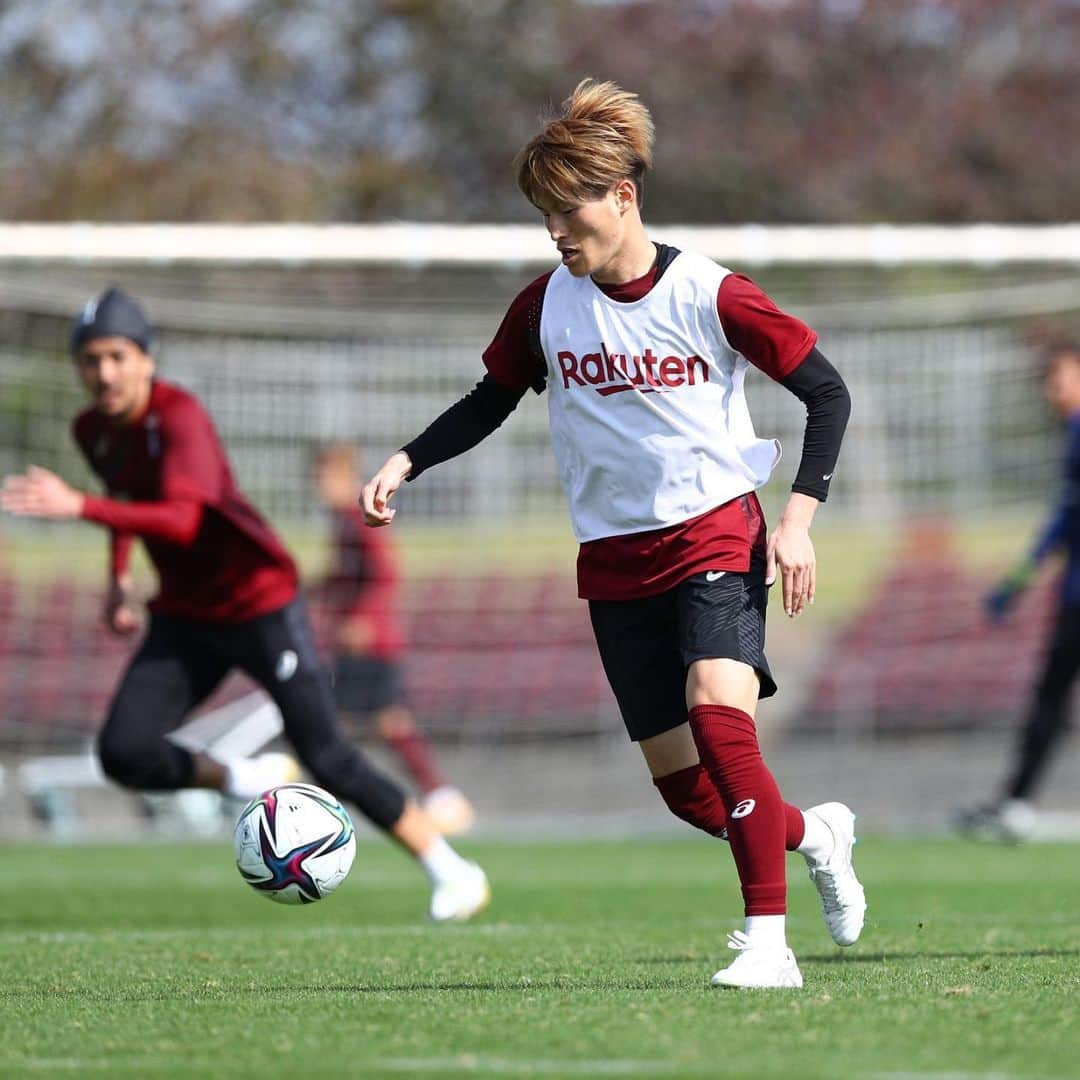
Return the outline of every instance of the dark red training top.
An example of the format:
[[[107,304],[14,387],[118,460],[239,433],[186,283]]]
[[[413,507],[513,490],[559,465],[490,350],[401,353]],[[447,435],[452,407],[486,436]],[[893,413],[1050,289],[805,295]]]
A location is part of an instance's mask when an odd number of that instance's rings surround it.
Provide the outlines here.
[[[112,563],[115,574],[125,570],[132,534],[141,537],[160,578],[160,590],[149,606],[155,613],[216,621],[241,621],[276,610],[296,597],[298,576],[296,566],[281,541],[238,488],[210,415],[193,395],[173,384],[155,379],[146,411],[132,423],[116,426],[94,408],[82,412],[73,422],[73,435],[93,471],[103,480],[109,497],[87,496],[82,517],[113,529]]]

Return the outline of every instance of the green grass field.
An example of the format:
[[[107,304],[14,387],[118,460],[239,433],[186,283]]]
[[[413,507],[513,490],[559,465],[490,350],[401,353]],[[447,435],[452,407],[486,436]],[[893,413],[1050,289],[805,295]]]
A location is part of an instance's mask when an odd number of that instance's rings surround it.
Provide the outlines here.
[[[869,838],[858,847],[859,867],[872,904],[863,941],[849,951],[833,948],[817,915],[817,897],[792,856],[790,933],[807,985],[802,992],[720,992],[708,988],[709,975],[725,961],[724,933],[738,924],[739,898],[729,855],[717,842],[691,837],[637,842],[465,845],[488,869],[496,892],[492,908],[471,925],[444,927],[425,925],[426,887],[411,863],[384,843],[362,842],[352,876],[334,897],[308,908],[282,908],[249,891],[235,873],[228,844],[90,847],[6,846],[0,878],[0,1075],[440,1076],[841,1078],[1063,1078],[1080,1076],[1080,859],[1074,846],[1013,848]]]

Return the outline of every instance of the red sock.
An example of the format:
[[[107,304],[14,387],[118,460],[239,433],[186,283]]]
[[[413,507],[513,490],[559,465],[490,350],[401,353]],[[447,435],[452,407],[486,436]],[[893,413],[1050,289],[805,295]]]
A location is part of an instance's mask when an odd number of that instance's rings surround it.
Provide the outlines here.
[[[427,794],[446,783],[444,777],[435,760],[433,749],[426,735],[414,729],[403,733],[383,734],[384,741],[400,758],[408,773],[422,793]]]
[[[796,851],[803,840],[805,833],[805,821],[801,809],[787,802],[783,803],[785,818],[785,851]]]
[[[711,835],[727,840],[727,815],[718,792],[703,766],[699,763],[661,777],[655,777],[653,781],[668,807],[676,816]],[[785,846],[787,851],[795,851],[802,842],[806,830],[802,810],[784,802],[785,824]]]
[[[762,759],[753,718],[741,710],[720,705],[703,705],[691,709],[689,715],[693,735],[703,765],[719,794],[727,813],[729,838],[741,883],[746,915],[777,915],[786,913],[785,836],[787,825],[784,804],[775,781]]]

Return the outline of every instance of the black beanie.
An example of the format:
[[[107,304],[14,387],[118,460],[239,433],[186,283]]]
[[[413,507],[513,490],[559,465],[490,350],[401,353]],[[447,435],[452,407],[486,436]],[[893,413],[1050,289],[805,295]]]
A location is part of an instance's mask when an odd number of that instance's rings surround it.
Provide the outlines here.
[[[134,342],[145,352],[151,352],[153,340],[153,331],[140,305],[117,287],[111,287],[96,300],[89,300],[75,322],[71,335],[70,350],[74,354],[89,340],[106,337],[124,337]]]

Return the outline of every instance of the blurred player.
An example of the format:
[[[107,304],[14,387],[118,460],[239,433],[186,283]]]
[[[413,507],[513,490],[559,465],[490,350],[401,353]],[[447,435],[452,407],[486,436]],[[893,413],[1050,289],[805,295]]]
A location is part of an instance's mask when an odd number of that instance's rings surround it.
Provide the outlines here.
[[[784,802],[761,756],[754,718],[758,701],[776,690],[763,649],[767,587],[780,572],[785,613],[794,618],[815,598],[815,557],[808,526],[827,493],[850,409],[845,383],[815,346],[816,334],[778,308],[751,282],[698,255],[649,241],[640,216],[644,174],[651,164],[653,123],[641,101],[612,84],[585,80],[519,157],[518,186],[540,211],[562,265],[531,283],[513,302],[483,358],[488,372],[479,385],[385,463],[362,492],[368,524],[388,525],[396,512],[388,503],[403,481],[472,447],[502,424],[528,390],[547,391],[553,446],[578,541],[578,593],[588,600],[599,651],[631,739],[639,743],[660,794],[676,815],[731,843],[745,901],[746,927],[728,939],[737,957],[713,978],[714,986],[800,987],[803,979],[786,941],[785,847],[805,854],[834,941],[850,946],[862,931],[866,899],[852,868],[853,814],[837,802],[802,811]],[[806,402],[808,416],[801,465],[778,527],[769,541],[755,490],[766,482],[779,456],[778,443],[756,438],[742,391],[748,360]]]
[[[1069,694],[1080,667],[1080,343],[1070,342],[1053,346],[1048,352],[1044,389],[1051,408],[1065,420],[1067,432],[1064,468],[1064,493],[1031,551],[985,600],[991,618],[1002,620],[1033,578],[1041,563],[1053,552],[1065,553],[1065,570],[1060,585],[1057,614],[1039,677],[1035,685],[1028,717],[1020,733],[1012,771],[997,801],[960,814],[957,822],[962,830],[980,836],[1016,841],[1026,839],[1036,822],[1032,799],[1043,778],[1052,753],[1068,725]]]
[[[150,792],[202,786],[247,799],[296,776],[295,762],[281,753],[225,762],[186,750],[165,737],[216,688],[230,670],[238,667],[266,689],[281,711],[287,736],[316,782],[360,807],[361,812],[421,862],[433,885],[430,915],[438,921],[466,918],[487,904],[488,884],[480,867],[459,857],[438,833],[424,812],[345,740],[339,726],[328,676],[317,656],[305,611],[297,597],[297,570],[280,540],[239,490],[210,417],[192,394],[155,376],[151,328],[137,302],[113,288],[85,307],[72,332],[71,347],[77,373],[94,403],[74,419],[73,436],[94,472],[105,482],[107,498],[83,494],[46,469],[31,466],[25,474],[6,478],[0,501],[12,513],[43,518],[91,521],[110,529],[112,544],[105,618],[112,631],[128,635],[139,629],[127,566],[133,537],[140,536],[160,578],[160,591],[150,604],[149,627],[113,698],[97,747],[104,772],[118,784]]]
[[[418,727],[407,704],[400,659],[406,642],[399,618],[397,554],[388,533],[366,528],[358,503],[361,489],[358,455],[349,444],[339,443],[326,446],[316,459],[316,484],[322,499],[333,513],[333,566],[320,592],[332,614],[335,650],[334,693],[340,710],[353,716],[373,717],[378,734],[398,757],[423,795],[423,804],[434,824],[446,835],[457,835],[470,829],[475,814],[467,798],[444,778],[429,739]]]

